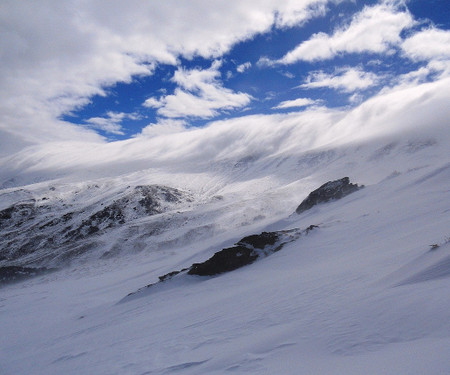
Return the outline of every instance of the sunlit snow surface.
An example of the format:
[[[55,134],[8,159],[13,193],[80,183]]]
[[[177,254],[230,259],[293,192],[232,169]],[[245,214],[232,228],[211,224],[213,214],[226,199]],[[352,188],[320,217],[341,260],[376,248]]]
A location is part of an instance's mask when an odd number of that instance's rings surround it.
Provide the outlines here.
[[[0,288],[0,374],[432,374],[450,373],[450,208],[449,190],[450,174],[448,118],[444,109],[434,110],[449,97],[448,90],[423,86],[420,93],[404,92],[411,100],[402,108],[382,106],[383,102],[365,104],[378,108],[369,119],[358,116],[358,109],[349,112],[294,114],[274,119],[272,124],[259,124],[256,118],[247,118],[248,125],[228,123],[190,132],[95,147],[62,144],[60,149],[35,148],[1,161],[3,193],[18,198],[20,186],[37,196],[55,185],[66,188],[65,200],[75,201],[74,190],[85,190],[84,202],[97,199],[82,187],[103,183],[105,197],[130,185],[159,183],[192,192],[196,202],[182,208],[186,223],[171,226],[161,237],[145,239],[140,250],[127,245],[113,259],[97,259],[109,244],[57,272]],[[159,276],[209,258],[212,254],[250,234],[306,226],[317,224],[320,228],[286,246],[282,250],[247,267],[215,277],[183,276],[149,288],[145,294],[127,302],[118,302],[129,293],[158,280]],[[338,201],[322,204],[298,216],[293,212],[307,194],[325,182],[345,176],[366,187]],[[131,232],[114,231],[109,236],[110,246],[124,243],[123,233],[129,234],[128,242],[136,240]]]

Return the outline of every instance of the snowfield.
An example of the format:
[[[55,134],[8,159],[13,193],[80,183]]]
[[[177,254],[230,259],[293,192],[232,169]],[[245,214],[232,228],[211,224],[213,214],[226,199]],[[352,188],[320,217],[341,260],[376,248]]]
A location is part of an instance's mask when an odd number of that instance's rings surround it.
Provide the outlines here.
[[[16,258],[21,264],[59,267],[57,271],[0,288],[0,374],[341,374],[450,374],[450,209],[449,188],[450,176],[448,88],[449,78],[412,89],[405,88],[381,95],[360,105],[373,108],[372,117],[364,118],[361,107],[348,112],[316,110],[273,116],[270,123],[261,123],[253,116],[190,131],[99,146],[67,144],[59,148],[33,147],[1,160],[0,210],[30,197],[60,208],[65,204],[77,208],[79,222],[89,217],[95,208],[119,198],[128,187],[157,184],[184,191],[190,197],[151,216],[127,216],[124,224],[107,230],[102,226],[87,251],[61,259],[42,250],[39,257]],[[147,289],[135,298],[119,302],[128,294],[157,281],[159,276],[203,261],[247,235],[296,228],[305,229],[312,224],[320,226],[275,253],[240,269],[210,277],[181,275]],[[366,187],[338,200],[318,205],[299,215],[294,210],[310,192],[326,182],[345,177]],[[407,99],[401,108],[389,105],[397,95]]]

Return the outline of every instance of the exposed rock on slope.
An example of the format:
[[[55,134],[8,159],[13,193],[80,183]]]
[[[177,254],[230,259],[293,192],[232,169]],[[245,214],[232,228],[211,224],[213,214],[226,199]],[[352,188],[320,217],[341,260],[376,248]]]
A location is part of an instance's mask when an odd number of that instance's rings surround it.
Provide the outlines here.
[[[253,263],[257,260],[268,256],[282,249],[284,245],[294,241],[319,226],[312,225],[304,230],[298,228],[287,230],[272,232],[262,232],[261,234],[248,236],[243,238],[232,247],[223,249],[217,252],[209,259],[201,263],[194,263],[189,268],[185,268],[179,271],[173,271],[162,276],[159,276],[159,282],[145,286],[137,291],[130,294],[121,301],[126,301],[128,296],[133,296],[157,284],[167,281],[180,274],[185,273],[189,275],[206,276],[213,276],[232,271],[242,267]]]
[[[344,197],[364,187],[359,185],[350,183],[348,176],[338,180],[328,182],[324,184],[317,189],[311,192],[305,200],[300,204],[296,210],[296,214],[300,214],[305,211],[310,209],[314,206],[318,204],[327,202],[332,200],[336,200]]]
[[[77,256],[88,251],[95,246],[95,241],[103,234],[107,233],[112,229],[145,217],[156,215],[179,208],[180,204],[194,201],[189,193],[161,185],[146,185],[144,186],[129,187],[124,191],[113,195],[98,190],[98,185],[94,192],[90,192],[91,186],[76,192],[67,199],[51,199],[47,197],[41,198],[33,197],[15,203],[0,211],[0,226],[2,233],[0,240],[0,266],[48,266],[53,260],[58,259],[57,263],[68,261]],[[76,201],[76,195],[86,197],[86,202],[81,198]],[[49,195],[54,194],[55,188],[50,188]]]
[[[66,233],[65,237],[67,241],[71,241],[84,238],[101,230],[105,230],[145,216],[150,216],[162,213],[175,204],[180,203],[184,200],[191,200],[186,194],[176,189],[164,186],[155,185],[149,186],[136,186],[132,191],[117,199],[100,210],[93,213],[79,225]]]
[[[233,247],[224,249],[214,254],[211,258],[204,262],[200,263],[196,263],[191,266],[188,272],[189,275],[210,276],[231,271],[252,263],[258,259],[262,254],[267,255],[281,249],[284,243],[280,241],[281,234],[274,232],[262,232],[261,234],[248,236],[242,239]],[[267,248],[267,252],[263,252]],[[262,252],[257,250],[263,250]]]

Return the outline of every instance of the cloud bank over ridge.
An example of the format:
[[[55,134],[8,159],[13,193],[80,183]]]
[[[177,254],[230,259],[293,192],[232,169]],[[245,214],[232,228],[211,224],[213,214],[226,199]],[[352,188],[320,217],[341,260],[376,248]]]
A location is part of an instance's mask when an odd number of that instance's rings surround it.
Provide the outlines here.
[[[259,1],[200,1],[181,2],[172,0],[157,2],[96,0],[92,1],[69,0],[62,2],[47,0],[38,2],[26,0],[19,3],[13,0],[5,0],[0,15],[0,55],[2,59],[0,70],[0,133],[2,141],[1,154],[11,153],[25,145],[51,141],[77,139],[81,141],[101,141],[101,137],[92,131],[60,120],[61,115],[88,104],[94,95],[105,96],[107,88],[119,82],[130,83],[135,76],[151,75],[157,63],[177,65],[179,56],[213,58],[221,57],[237,42],[248,39],[273,27],[282,28],[300,24],[324,12],[327,0],[308,0],[279,2],[271,0]],[[17,147],[13,145],[15,139]]]
[[[450,139],[443,139],[444,130],[448,125],[450,110],[446,104],[450,99],[450,91],[445,89],[450,83],[450,77],[438,81],[406,86],[401,85],[389,89],[351,109],[330,109],[323,107],[312,107],[301,112],[293,112],[268,115],[252,115],[212,122],[207,127],[186,129],[180,120],[171,120],[167,123],[157,124],[148,127],[144,136],[124,141],[99,144],[82,142],[49,143],[27,149],[1,161],[0,183],[5,183],[11,175],[20,183],[30,183],[37,177],[48,179],[78,176],[82,179],[114,176],[144,169],[150,169],[175,176],[188,171],[194,173],[229,162],[234,163],[249,156],[261,158],[273,158],[279,155],[299,154],[337,148],[350,143],[369,141],[374,138],[390,135],[398,137],[417,137],[413,134],[426,134],[428,138],[446,142]]]
[[[423,89],[433,82],[442,90],[450,72],[449,31],[416,19],[403,1],[378,1],[358,8],[356,3],[349,0],[259,1],[238,1],[144,2],[133,0],[128,2],[97,0],[86,2],[77,0],[32,2],[5,0],[0,15],[0,57],[0,157],[7,158],[29,146],[41,145],[46,154],[63,142],[70,142],[83,151],[94,147],[117,152],[153,138],[164,144],[163,137],[202,137],[220,124],[233,128],[234,124],[245,127],[257,118],[264,135],[264,123],[279,129],[274,119],[283,122],[288,118],[301,124],[308,115],[313,119],[320,113],[345,116],[364,111],[368,120],[373,113],[369,105],[390,93]],[[139,85],[142,77],[154,77],[162,66],[170,66],[158,84],[138,103],[139,110],[106,108],[69,123],[65,116],[112,97],[116,84]],[[272,48],[282,55],[262,57],[263,49],[252,51],[253,55],[236,55],[233,49],[256,39],[265,45],[282,33],[291,33],[297,42],[294,48],[281,45]],[[353,14],[333,16],[335,26],[327,32],[304,28],[315,19],[323,19],[330,9],[344,3],[357,9]],[[125,121],[148,121],[133,133],[133,138],[107,145],[105,135],[126,136]],[[287,86],[271,91],[255,86],[254,82],[264,84],[266,79],[275,87],[282,78]],[[213,121],[204,130],[188,129],[197,119]],[[404,69],[400,72],[389,69],[395,58]],[[407,107],[408,99],[403,97],[404,103],[392,97],[398,108]],[[348,55],[365,57],[361,63],[346,59]],[[332,96],[341,98],[337,105],[329,105]],[[224,135],[221,145],[236,141]],[[272,114],[281,110],[290,110],[291,114]],[[156,145],[154,149],[164,154],[164,149]]]

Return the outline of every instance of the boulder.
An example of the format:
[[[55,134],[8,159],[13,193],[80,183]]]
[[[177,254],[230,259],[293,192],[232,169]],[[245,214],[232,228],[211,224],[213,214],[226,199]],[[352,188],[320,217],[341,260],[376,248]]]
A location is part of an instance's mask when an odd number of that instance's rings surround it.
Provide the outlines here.
[[[364,187],[359,185],[350,183],[349,177],[345,177],[338,180],[328,182],[324,184],[317,189],[311,192],[305,200],[297,207],[296,212],[298,214],[310,209],[314,206],[318,204],[323,203],[342,198]]]
[[[216,253],[210,258],[204,262],[200,263],[196,263],[192,265],[188,272],[189,275],[210,276],[232,271],[239,268],[254,262],[259,256],[253,249],[238,245],[233,247],[224,249]]]
[[[275,232],[262,232],[261,234],[255,235],[251,235],[243,238],[236,244],[240,245],[252,247],[256,249],[263,249],[269,245],[274,245],[279,239],[279,234]]]

